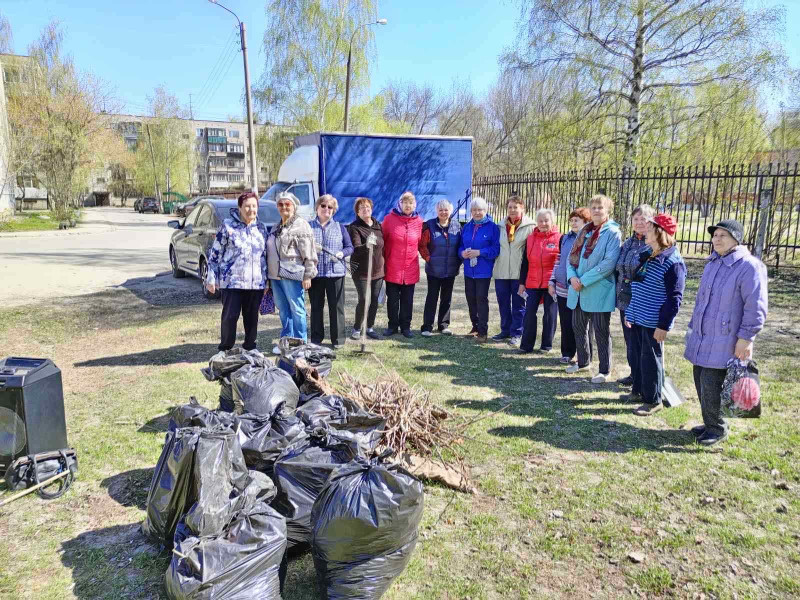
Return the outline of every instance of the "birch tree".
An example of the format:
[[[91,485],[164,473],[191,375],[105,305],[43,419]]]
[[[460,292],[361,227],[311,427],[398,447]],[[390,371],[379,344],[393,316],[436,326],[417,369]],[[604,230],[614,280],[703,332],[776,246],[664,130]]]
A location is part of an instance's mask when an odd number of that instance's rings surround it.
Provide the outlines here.
[[[526,19],[522,26],[523,43],[521,48],[506,55],[506,64],[525,69],[546,64],[567,64],[590,76],[595,81],[595,89],[587,100],[607,118],[624,117],[624,136],[623,169],[629,173],[636,168],[637,151],[643,127],[643,107],[654,100],[660,90],[694,88],[708,84],[735,81],[755,84],[771,76],[778,61],[779,51],[769,44],[781,30],[783,14],[780,8],[755,8],[746,0],[528,0],[524,3]]]

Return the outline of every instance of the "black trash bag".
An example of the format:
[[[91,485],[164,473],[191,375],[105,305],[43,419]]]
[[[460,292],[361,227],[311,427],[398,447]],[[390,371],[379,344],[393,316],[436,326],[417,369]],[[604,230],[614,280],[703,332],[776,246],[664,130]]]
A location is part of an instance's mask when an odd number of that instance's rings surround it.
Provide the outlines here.
[[[200,437],[201,428],[191,427],[168,432],[162,452],[154,472],[147,499],[146,517],[142,527],[144,534],[168,549],[172,547],[176,526],[188,507],[194,503],[194,491],[192,483],[195,448]]]
[[[193,469],[193,497],[195,501],[184,517],[185,524],[194,535],[202,537],[219,535],[231,520],[236,512],[241,509],[241,497],[251,481],[237,435],[232,429],[228,428],[201,430],[195,448],[195,457]]]
[[[219,410],[231,413],[242,414],[244,411],[243,407],[234,403],[231,382],[228,376],[219,379],[220,388],[219,401]]]
[[[316,368],[320,377],[327,377],[332,368],[332,362],[335,358],[335,352],[330,348],[311,343],[304,343],[300,338],[282,337],[278,344],[281,354],[278,360],[278,366],[294,377],[297,385],[301,385],[303,381],[298,381],[295,364],[298,359],[304,359],[310,367]]]
[[[235,426],[235,420],[233,416],[226,412],[213,411],[199,404],[196,398],[192,396],[188,404],[176,407],[171,414],[168,426],[168,430],[173,432],[180,428],[189,427],[213,428],[218,427],[231,427]]]
[[[279,455],[291,445],[307,437],[305,425],[296,417],[291,415],[285,415],[280,409],[270,416],[265,416],[246,414],[238,417],[239,429],[239,437],[245,461],[248,467],[262,472],[272,477],[274,464]]]
[[[214,355],[209,360],[209,366],[200,370],[208,381],[217,381],[229,376],[240,368],[246,365],[255,365],[264,366],[268,364],[270,360],[257,350],[245,350],[238,347],[225,351],[221,351]]]
[[[287,518],[288,547],[305,546],[310,542],[311,532],[311,512],[313,505],[329,476],[337,466],[347,463],[360,456],[366,458],[368,451],[354,435],[348,432],[317,428],[307,431],[308,436],[284,450],[275,462],[273,475],[278,491],[272,506]]]
[[[284,371],[272,365],[264,366],[256,366],[249,365],[242,367],[231,376],[231,380],[234,404],[241,404],[245,413],[270,416],[283,405],[292,411],[296,408],[299,397],[299,390],[291,377]]]
[[[384,465],[378,460],[368,461],[361,459],[336,468],[317,498],[312,511],[312,551],[321,598],[329,600],[376,600],[386,592],[395,578],[402,573],[411,557],[417,541],[418,527],[422,518],[424,499],[423,484],[398,465]]]
[[[368,412],[352,400],[336,395],[320,396],[308,400],[298,407],[296,414],[308,427],[327,426],[339,430],[346,430],[359,436],[370,450],[374,451],[380,443],[386,423],[383,417]]]
[[[170,565],[165,576],[166,595],[173,600],[280,600],[280,593],[285,573],[286,527],[285,519],[265,502],[261,501],[240,511],[222,534],[213,538],[188,537],[176,544]]]

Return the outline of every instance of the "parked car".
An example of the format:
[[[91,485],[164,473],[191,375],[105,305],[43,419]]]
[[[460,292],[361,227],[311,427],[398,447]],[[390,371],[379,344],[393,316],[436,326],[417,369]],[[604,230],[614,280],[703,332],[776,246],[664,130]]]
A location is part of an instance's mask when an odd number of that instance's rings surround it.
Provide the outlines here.
[[[194,209],[201,200],[208,199],[215,199],[220,200],[225,199],[221,196],[200,196],[200,197],[193,199],[188,202],[179,204],[176,205],[174,211],[177,216],[185,217],[189,215]]]
[[[147,212],[160,213],[160,204],[156,198],[146,197],[141,200],[138,211],[141,213]]]
[[[226,218],[230,217],[232,212],[238,211],[237,199],[205,198],[200,200],[190,214],[182,220],[169,220],[166,225],[176,230],[171,237],[169,247],[169,255],[173,278],[182,278],[188,274],[198,277],[204,282],[208,267],[207,258],[219,227]],[[274,202],[259,201],[258,220],[266,225],[268,231],[279,222],[280,218]],[[218,289],[212,296],[202,284],[203,295],[210,300],[221,297]]]

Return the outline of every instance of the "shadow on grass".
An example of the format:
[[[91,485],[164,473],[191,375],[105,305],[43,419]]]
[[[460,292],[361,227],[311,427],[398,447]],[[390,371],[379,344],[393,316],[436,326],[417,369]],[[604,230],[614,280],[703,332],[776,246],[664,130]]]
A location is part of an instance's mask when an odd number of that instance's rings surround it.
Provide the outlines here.
[[[150,544],[141,532],[140,522],[117,525],[83,533],[74,538],[62,543],[61,561],[71,571],[74,584],[71,593],[76,598],[83,599],[158,598],[163,597],[163,575],[169,563],[169,557]]]
[[[102,480],[100,484],[102,488],[107,489],[110,497],[121,505],[128,507],[135,507],[142,511],[146,510],[147,497],[151,481],[153,476],[154,468],[140,468],[127,471],[107,478]]]
[[[74,367],[140,366],[147,365],[160,366],[179,363],[205,361],[217,352],[217,343],[185,343],[165,348],[160,348],[134,353],[96,358],[75,363]]]

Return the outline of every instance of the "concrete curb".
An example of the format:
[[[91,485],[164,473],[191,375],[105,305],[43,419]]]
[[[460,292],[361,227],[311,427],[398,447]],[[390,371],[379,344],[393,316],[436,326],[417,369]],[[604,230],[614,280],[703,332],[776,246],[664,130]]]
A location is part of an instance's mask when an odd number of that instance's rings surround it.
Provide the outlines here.
[[[104,227],[100,228],[90,227],[83,227],[79,226],[71,229],[61,230],[27,231],[28,232],[0,232],[0,239],[7,238],[25,238],[48,237],[56,237],[80,235],[97,234],[112,232],[117,230],[117,227]]]

